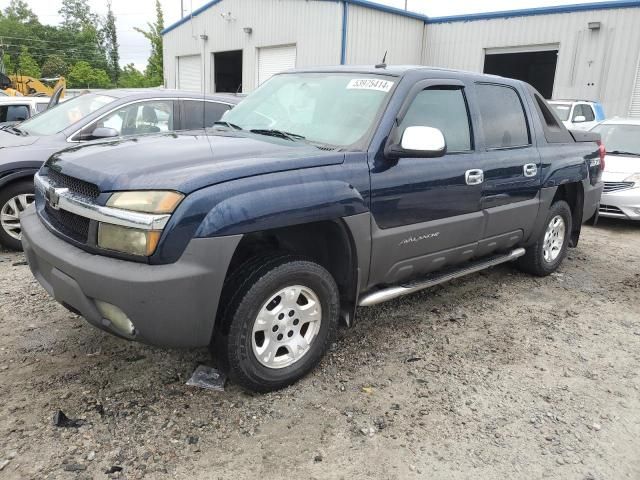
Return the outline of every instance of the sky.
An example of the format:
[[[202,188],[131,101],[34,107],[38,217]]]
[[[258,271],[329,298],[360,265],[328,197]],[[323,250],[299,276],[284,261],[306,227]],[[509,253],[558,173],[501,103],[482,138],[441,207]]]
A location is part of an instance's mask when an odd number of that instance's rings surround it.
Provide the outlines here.
[[[120,47],[121,65],[132,63],[141,71],[145,68],[150,49],[148,41],[140,34],[134,30],[134,26],[145,27],[147,22],[155,20],[154,0],[112,0],[112,6],[116,19]],[[445,1],[427,0],[407,0],[409,10],[421,13],[432,17],[493,11],[508,10],[556,5],[582,3],[597,3],[598,0],[487,0],[449,0]],[[28,4],[43,23],[56,24],[60,22],[58,11],[61,5],[61,0],[27,0]],[[180,0],[161,0],[165,19],[165,27],[180,19]],[[106,0],[88,0],[95,13],[104,16],[106,12]],[[184,0],[185,15],[208,2],[208,0]],[[372,0],[379,3],[404,9],[406,0]],[[0,0],[0,9],[4,9],[9,4],[9,0]]]

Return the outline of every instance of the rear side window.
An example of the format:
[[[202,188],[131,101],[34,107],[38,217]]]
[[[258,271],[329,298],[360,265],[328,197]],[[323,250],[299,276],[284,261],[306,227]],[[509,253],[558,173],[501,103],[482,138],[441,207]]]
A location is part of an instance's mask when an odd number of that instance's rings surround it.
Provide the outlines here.
[[[13,105],[11,106],[0,107],[0,122],[13,122],[26,120],[29,116],[29,110],[27,106],[23,105]]]
[[[476,84],[479,111],[482,119],[482,125],[487,148],[492,149],[518,147],[530,145],[529,133],[524,109],[518,93],[512,88],[507,86],[490,84]]]
[[[204,124],[205,128],[213,127],[214,123],[220,120],[222,116],[230,107],[226,104],[215,102],[205,102],[205,113]]]
[[[435,87],[423,90],[417,94],[400,125],[400,133],[410,126],[426,126],[440,129],[445,137],[448,152],[461,152],[471,150],[471,140],[469,120],[465,99],[461,89],[448,89]]]
[[[183,129],[188,130],[207,128],[212,127],[215,122],[219,121],[223,114],[229,109],[228,105],[216,102],[207,102],[192,100],[185,100],[183,103]]]
[[[579,116],[585,116],[585,122],[590,122],[595,120],[595,115],[590,105],[584,104],[580,104],[575,106],[572,120],[575,120]]]

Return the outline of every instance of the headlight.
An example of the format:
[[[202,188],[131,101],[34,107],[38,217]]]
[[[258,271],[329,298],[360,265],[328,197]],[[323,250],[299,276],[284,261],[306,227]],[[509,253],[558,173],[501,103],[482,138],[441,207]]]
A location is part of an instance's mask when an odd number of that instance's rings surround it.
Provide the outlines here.
[[[158,244],[162,232],[158,230],[143,230],[105,223],[100,223],[98,229],[98,246],[102,248],[141,256],[149,256],[153,254]]]
[[[640,186],[640,173],[636,173],[624,179],[624,182],[631,182],[635,184],[634,186]]]
[[[128,192],[118,192],[111,195],[107,202],[107,206],[120,209],[146,213],[159,214],[165,214],[172,213],[184,197],[181,193],[170,191],[130,191]]]

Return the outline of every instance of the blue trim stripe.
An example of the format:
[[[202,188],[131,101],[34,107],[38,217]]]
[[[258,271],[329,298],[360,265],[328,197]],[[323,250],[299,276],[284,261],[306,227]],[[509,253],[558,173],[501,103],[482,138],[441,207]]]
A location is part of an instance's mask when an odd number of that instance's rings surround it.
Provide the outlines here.
[[[508,18],[552,14],[599,10],[640,7],[640,1],[636,0],[614,0],[610,1],[564,5],[507,11],[502,11],[462,15],[438,17],[431,17],[426,23],[433,24],[493,19],[502,18]]]
[[[345,65],[346,61],[347,39],[348,10],[348,2],[343,0],[343,9],[342,26],[341,49],[341,65]]]
[[[341,0],[345,3],[351,4],[375,10],[398,15],[427,22],[428,17],[417,13],[383,5],[367,0]],[[188,16],[186,16],[175,23],[165,28],[161,33],[163,35],[171,31],[181,25],[187,22],[192,18],[221,2],[223,0],[212,0],[201,7],[195,10]],[[323,0],[326,1],[337,1],[335,0]]]

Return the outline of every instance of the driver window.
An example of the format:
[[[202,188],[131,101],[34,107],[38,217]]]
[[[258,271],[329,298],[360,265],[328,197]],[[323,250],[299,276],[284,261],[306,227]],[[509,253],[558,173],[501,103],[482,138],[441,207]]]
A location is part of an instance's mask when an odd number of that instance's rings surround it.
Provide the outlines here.
[[[471,150],[471,143],[469,119],[465,100],[461,89],[429,88],[418,93],[412,103],[399,127],[399,131],[403,132],[408,126],[425,126],[437,128],[442,132],[446,141],[448,152],[462,152]]]
[[[169,100],[161,100],[163,101],[140,102],[125,106],[104,117],[85,129],[86,134],[83,137],[99,127],[111,128],[117,131],[119,136],[138,135],[165,132],[173,130],[173,101]]]

